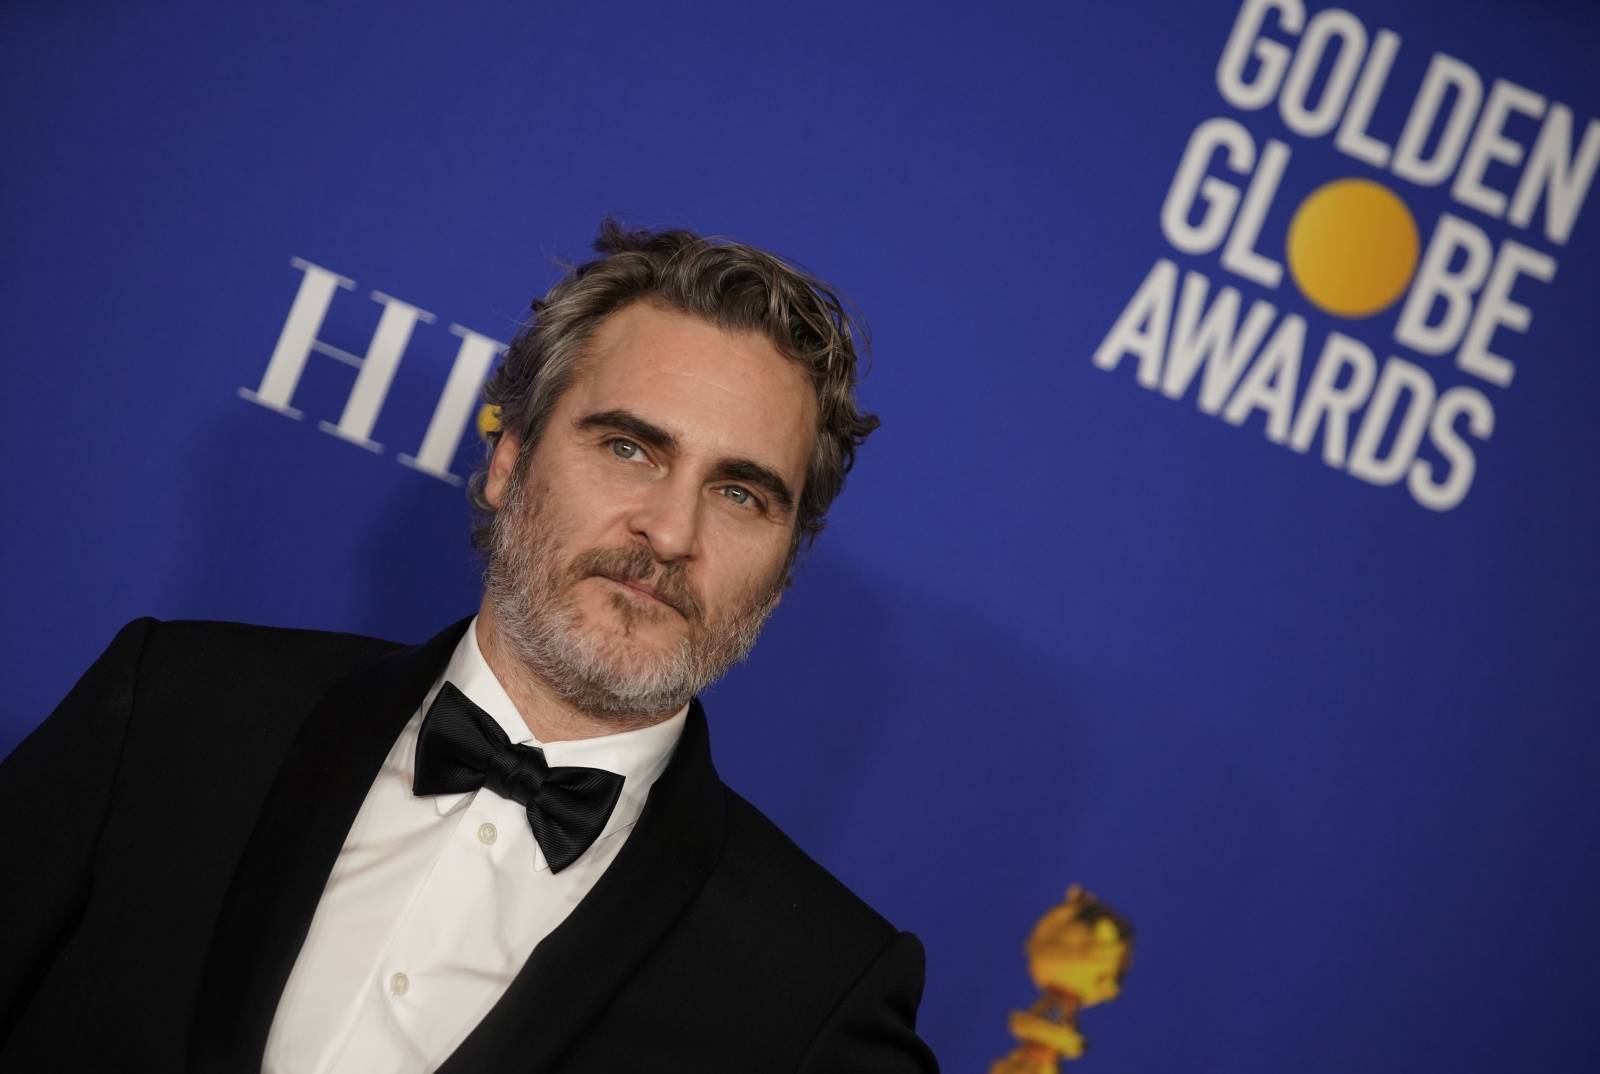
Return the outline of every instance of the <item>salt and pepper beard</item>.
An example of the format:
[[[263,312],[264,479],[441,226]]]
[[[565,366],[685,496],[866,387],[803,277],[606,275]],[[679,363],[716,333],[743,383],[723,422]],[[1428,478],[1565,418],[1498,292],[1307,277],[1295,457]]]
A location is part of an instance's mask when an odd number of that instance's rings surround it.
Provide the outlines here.
[[[559,562],[555,535],[544,519],[539,495],[526,495],[526,461],[519,460],[491,525],[485,591],[494,613],[499,642],[522,666],[561,699],[587,715],[629,723],[670,716],[749,653],[784,587],[787,564],[763,584],[753,582],[737,595],[730,614],[710,620],[681,563],[662,569],[644,544],[587,550],[565,564]],[[689,631],[668,650],[653,652],[631,646],[585,622],[571,587],[596,575],[625,581],[648,581],[659,598],[687,620]],[[665,606],[645,605],[621,593],[611,593],[610,602],[629,638],[640,623],[676,614]]]

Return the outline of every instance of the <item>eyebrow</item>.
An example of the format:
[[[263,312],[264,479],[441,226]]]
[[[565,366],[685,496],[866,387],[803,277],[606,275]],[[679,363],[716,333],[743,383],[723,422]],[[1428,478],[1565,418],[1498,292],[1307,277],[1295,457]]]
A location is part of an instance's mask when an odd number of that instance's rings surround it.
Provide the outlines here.
[[[716,478],[737,481],[757,486],[766,492],[780,506],[784,513],[793,512],[794,498],[787,483],[775,472],[767,467],[748,459],[732,458],[720,460],[714,473]]]
[[[678,438],[668,431],[625,409],[613,409],[592,413],[577,420],[576,427],[580,430],[609,429],[625,434],[652,448],[670,454],[676,454],[680,446]],[[793,511],[795,503],[794,495],[787,482],[772,468],[750,459],[734,457],[718,460],[713,472],[714,478],[741,482],[755,486],[766,492],[786,513]]]
[[[627,410],[614,409],[590,414],[579,419],[575,426],[580,430],[609,429],[624,433],[648,446],[672,454],[679,450],[678,439],[671,433]]]

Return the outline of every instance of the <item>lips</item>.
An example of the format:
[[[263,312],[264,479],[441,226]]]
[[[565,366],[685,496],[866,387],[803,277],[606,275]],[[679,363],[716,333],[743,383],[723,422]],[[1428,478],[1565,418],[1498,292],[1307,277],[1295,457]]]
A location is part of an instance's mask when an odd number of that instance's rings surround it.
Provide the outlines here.
[[[696,624],[704,622],[704,608],[681,566],[666,566],[656,563],[648,548],[636,545],[618,548],[599,548],[590,550],[575,557],[569,568],[571,578],[577,580],[592,577],[600,577],[668,606],[690,623]]]
[[[642,583],[618,578],[613,578],[612,580],[663,603],[668,603],[658,595],[654,589]]]
[[[609,580],[628,588],[670,608],[682,615],[683,611],[674,603],[656,592],[654,588],[642,582],[608,575],[601,575]]]

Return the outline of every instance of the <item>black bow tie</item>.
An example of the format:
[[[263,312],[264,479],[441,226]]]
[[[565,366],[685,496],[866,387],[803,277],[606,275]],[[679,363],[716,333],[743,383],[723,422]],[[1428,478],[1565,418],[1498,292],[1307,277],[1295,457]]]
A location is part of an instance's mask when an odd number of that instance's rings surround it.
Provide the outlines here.
[[[584,767],[549,767],[540,748],[512,743],[500,726],[450,682],[445,683],[424,718],[418,740],[413,790],[416,796],[468,792],[483,788],[524,805],[533,834],[554,874],[576,861],[599,836],[620,795],[625,777],[604,770]]]

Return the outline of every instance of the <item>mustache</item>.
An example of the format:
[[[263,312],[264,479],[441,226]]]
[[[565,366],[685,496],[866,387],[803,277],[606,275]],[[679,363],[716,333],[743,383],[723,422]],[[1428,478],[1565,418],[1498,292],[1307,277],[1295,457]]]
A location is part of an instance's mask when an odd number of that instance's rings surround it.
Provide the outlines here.
[[[625,582],[642,582],[651,586],[657,597],[675,609],[688,621],[698,623],[704,620],[704,606],[680,565],[657,570],[656,560],[648,548],[635,545],[616,548],[592,549],[575,557],[570,567],[571,579],[575,581],[598,575]]]

